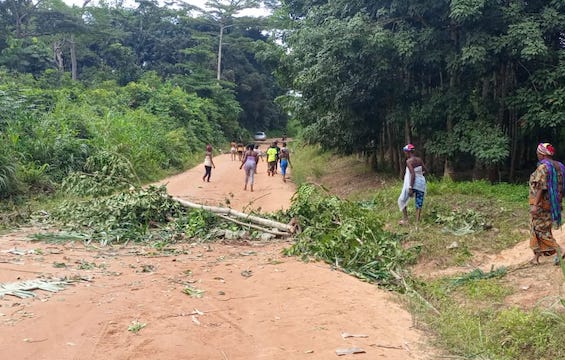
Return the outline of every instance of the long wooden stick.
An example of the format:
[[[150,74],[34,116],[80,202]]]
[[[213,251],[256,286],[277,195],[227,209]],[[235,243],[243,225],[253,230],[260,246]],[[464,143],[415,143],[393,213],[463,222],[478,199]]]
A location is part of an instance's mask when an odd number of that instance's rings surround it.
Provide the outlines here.
[[[183,206],[192,208],[201,209],[212,212],[212,213],[225,215],[243,219],[260,225],[273,228],[290,233],[294,233],[295,227],[290,225],[248,214],[234,210],[235,209],[203,205],[194,203],[180,198],[173,197],[173,200],[177,201]]]
[[[222,218],[240,225],[248,227],[262,231],[274,235],[287,237],[291,236],[291,234],[287,232],[282,232],[263,228],[257,225],[247,223],[239,221],[230,217],[226,215],[218,215]]]

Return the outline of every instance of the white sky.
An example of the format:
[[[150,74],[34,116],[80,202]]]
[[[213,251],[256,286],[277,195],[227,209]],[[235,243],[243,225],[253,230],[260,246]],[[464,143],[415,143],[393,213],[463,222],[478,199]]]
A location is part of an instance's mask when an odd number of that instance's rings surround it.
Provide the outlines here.
[[[243,11],[238,14],[240,16],[265,16],[269,15],[269,10],[262,8],[260,9],[248,9]],[[197,6],[204,9],[206,0],[178,0],[185,3]],[[82,6],[85,0],[62,0],[67,4],[72,6],[73,5]],[[127,7],[130,2],[134,7],[136,2],[132,1],[125,0],[125,4]],[[98,0],[92,0],[89,5],[96,5],[98,2]],[[160,4],[164,2],[163,0],[160,0]],[[112,0],[110,0],[107,2],[112,3]]]

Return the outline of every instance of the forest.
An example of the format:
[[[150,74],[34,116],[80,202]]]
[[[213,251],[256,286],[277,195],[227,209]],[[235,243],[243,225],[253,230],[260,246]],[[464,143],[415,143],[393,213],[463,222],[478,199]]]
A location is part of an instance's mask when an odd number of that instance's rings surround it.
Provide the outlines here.
[[[287,116],[274,99],[285,92],[275,81],[273,65],[260,54],[272,52],[273,42],[265,33],[266,19],[234,17],[238,11],[253,6],[255,2],[233,2],[226,5],[219,1],[209,2],[210,10],[201,11],[189,5],[165,6],[153,1],[139,1],[134,8],[104,2],[70,7],[60,0],[34,1],[9,0],[0,2],[0,137],[3,146],[0,155],[0,195],[5,196],[39,190],[53,190],[75,173],[89,174],[114,172],[116,176],[138,183],[161,178],[165,173],[183,170],[203,152],[206,144],[221,145],[235,138],[246,140],[257,130],[286,128]]]
[[[356,0],[209,1],[205,10],[180,2],[163,4],[150,0],[137,0],[133,6],[105,1],[70,7],[60,0],[6,0],[0,3],[0,134],[3,150],[0,156],[0,192],[3,196],[31,189],[49,189],[75,171],[96,171],[105,164],[91,160],[106,152],[127,164],[141,181],[154,179],[164,172],[183,169],[206,143],[222,144],[234,138],[248,139],[257,130],[289,131],[299,129],[303,140],[343,154],[362,153],[377,171],[403,171],[402,145],[412,141],[434,174],[452,178],[487,178],[493,181],[520,181],[535,159],[534,146],[541,141],[552,142],[562,156],[562,123],[565,118],[565,4],[561,1],[454,0],[450,1]],[[271,8],[270,17],[239,17],[239,11],[261,5]]]

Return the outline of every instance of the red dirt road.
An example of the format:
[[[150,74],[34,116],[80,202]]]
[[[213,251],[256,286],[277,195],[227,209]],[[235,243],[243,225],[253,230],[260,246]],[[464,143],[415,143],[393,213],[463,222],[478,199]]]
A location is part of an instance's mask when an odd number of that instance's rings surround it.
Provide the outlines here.
[[[429,349],[422,344],[424,337],[413,325],[410,314],[396,303],[392,294],[337,271],[322,263],[306,263],[282,255],[281,250],[291,244],[284,241],[259,242],[183,243],[161,252],[150,246],[85,247],[82,243],[49,244],[29,241],[27,235],[37,230],[23,230],[0,237],[0,283],[43,278],[66,278],[80,279],[60,292],[52,293],[38,290],[36,298],[22,299],[8,295],[0,299],[0,359],[61,360],[113,359],[278,360],[306,359],[321,360],[337,358],[336,350],[358,347],[366,352],[342,357],[357,359],[427,359]],[[243,172],[226,156],[216,157],[211,183],[202,184],[203,171],[200,167],[166,180],[173,195],[218,205],[229,195],[232,207],[241,209],[251,202],[251,207],[272,210],[287,207],[293,190],[290,183],[284,184],[280,177],[268,178],[264,162],[260,168],[255,193],[243,192]],[[135,322],[146,325],[136,332],[128,330]],[[342,332],[364,337],[342,337]],[[187,288],[193,288],[193,297],[186,293]]]
[[[230,154],[224,154],[213,158],[216,168],[212,170],[211,182],[203,182],[204,166],[198,166],[188,171],[161,181],[158,185],[165,184],[170,194],[193,202],[216,206],[228,206],[240,211],[259,210],[263,212],[270,212],[289,208],[290,199],[296,190],[290,179],[285,184],[280,173],[272,177],[267,175],[266,155],[264,161],[259,160],[257,173],[255,177],[254,192],[243,190],[245,177],[244,170],[240,169],[241,161],[232,161]],[[289,169],[286,176],[291,176],[293,170]],[[264,144],[261,148],[266,151]]]

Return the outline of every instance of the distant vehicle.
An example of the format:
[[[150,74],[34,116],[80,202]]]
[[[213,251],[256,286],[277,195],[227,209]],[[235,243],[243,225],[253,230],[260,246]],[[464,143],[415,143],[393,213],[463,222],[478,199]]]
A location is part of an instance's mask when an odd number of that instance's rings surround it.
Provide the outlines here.
[[[267,139],[265,132],[256,132],[254,136],[254,139],[258,141],[263,141]]]

